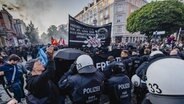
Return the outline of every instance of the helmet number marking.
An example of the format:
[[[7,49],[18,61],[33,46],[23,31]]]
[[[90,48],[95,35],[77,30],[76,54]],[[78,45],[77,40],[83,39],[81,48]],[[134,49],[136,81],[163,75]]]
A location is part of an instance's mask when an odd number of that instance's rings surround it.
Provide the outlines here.
[[[153,93],[157,93],[161,94],[162,92],[163,91],[159,88],[158,84],[153,83],[155,84],[153,84],[149,83],[148,85],[150,86],[152,94]]]
[[[78,65],[77,63],[77,66],[80,70],[82,67],[81,63],[80,62]]]

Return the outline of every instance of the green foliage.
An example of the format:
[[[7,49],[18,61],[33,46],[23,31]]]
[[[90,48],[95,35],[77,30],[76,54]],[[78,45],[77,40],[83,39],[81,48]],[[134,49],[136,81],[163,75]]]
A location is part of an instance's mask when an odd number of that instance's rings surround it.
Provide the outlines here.
[[[49,37],[57,35],[58,31],[57,32],[57,27],[55,25],[51,25],[48,29],[48,35]]]
[[[41,38],[44,43],[45,44],[50,43],[51,39],[52,36],[54,39],[60,39],[61,38],[66,39],[67,37],[67,32],[63,25],[57,27],[54,25],[52,25],[48,28],[47,33],[42,33]]]
[[[146,35],[150,35],[155,31],[166,31],[167,34],[171,34],[176,32],[178,31],[180,27],[184,27],[184,4],[180,2],[177,0],[167,0],[163,1],[158,1],[149,3],[138,10],[134,12],[128,17],[127,22],[127,30],[132,33],[137,32],[145,33]]]
[[[39,43],[39,34],[38,36],[39,32],[38,34],[38,28],[35,28],[33,23],[31,21],[29,25],[28,23],[28,26],[26,28],[26,33],[25,33],[30,41],[30,42],[35,44]]]

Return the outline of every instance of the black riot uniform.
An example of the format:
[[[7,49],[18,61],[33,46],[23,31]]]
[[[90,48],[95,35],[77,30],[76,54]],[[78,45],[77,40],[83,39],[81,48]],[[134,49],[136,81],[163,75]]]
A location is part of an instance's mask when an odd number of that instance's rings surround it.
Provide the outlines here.
[[[133,68],[133,64],[132,60],[128,57],[124,58],[122,58],[121,61],[125,66],[126,71],[125,69],[126,76],[127,74],[130,79],[131,77],[131,71]]]
[[[71,73],[76,71],[70,70],[67,73],[69,74],[65,74],[65,79],[61,78],[61,79],[59,82],[59,84],[60,92],[66,95],[70,95],[69,96],[73,104],[99,104],[100,102],[100,98],[102,94],[102,92],[104,81],[104,77],[103,73],[96,69],[93,65],[92,59],[87,55],[82,55],[81,57],[79,56],[76,62],[77,71],[78,73],[73,75],[73,73]],[[90,61],[92,63],[87,63]],[[87,58],[89,59],[86,59]],[[80,61],[82,62],[79,62]]]
[[[150,64],[151,63],[155,60],[165,56],[163,53],[156,53],[155,51],[155,54],[151,56],[152,55],[149,56],[148,61],[144,62],[138,67],[136,71],[136,75],[137,75],[142,79],[140,80],[146,81],[147,79],[146,75],[147,69]],[[145,97],[146,93],[148,93],[148,91],[146,85],[147,84],[142,84],[142,86],[136,87],[134,90],[135,95],[136,93],[137,103],[137,104],[141,104],[143,100]]]
[[[112,74],[112,67],[113,67],[115,63],[118,63],[114,60],[112,61],[110,61],[109,64],[110,65],[108,65],[104,68],[103,73],[105,76],[105,78],[109,78]]]
[[[103,74],[101,72],[97,71],[98,72],[87,74],[79,74],[71,76],[66,79],[62,82],[59,83],[59,86],[61,90],[61,92],[63,92],[68,95],[69,95],[70,99],[72,100],[73,104],[99,104],[100,100],[101,92],[102,94],[103,84],[103,79],[104,81]]]
[[[105,94],[107,94],[110,100],[110,104],[131,104],[131,84],[130,80],[127,75],[124,74],[125,68],[124,70],[125,66],[122,63],[118,62],[116,62],[112,68],[111,66],[112,70],[113,73],[110,78],[105,81],[105,86],[104,84],[105,90]]]
[[[131,59],[133,64],[132,65],[132,70],[130,72],[130,79],[135,73],[137,68],[142,64],[142,60],[141,57],[140,57],[137,55],[132,55],[134,56],[130,57],[130,61]]]

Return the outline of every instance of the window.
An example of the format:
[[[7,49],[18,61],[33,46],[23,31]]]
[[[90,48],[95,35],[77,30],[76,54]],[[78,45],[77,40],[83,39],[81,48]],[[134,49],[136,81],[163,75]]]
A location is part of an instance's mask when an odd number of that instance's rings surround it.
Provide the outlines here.
[[[118,12],[122,12],[123,10],[123,5],[117,5],[116,11]]]
[[[123,31],[123,26],[117,26],[117,33],[122,33]]]
[[[116,19],[116,23],[121,23],[127,20],[125,20],[125,15],[117,15]]]
[[[126,37],[126,41],[127,43],[129,38],[127,37]]]

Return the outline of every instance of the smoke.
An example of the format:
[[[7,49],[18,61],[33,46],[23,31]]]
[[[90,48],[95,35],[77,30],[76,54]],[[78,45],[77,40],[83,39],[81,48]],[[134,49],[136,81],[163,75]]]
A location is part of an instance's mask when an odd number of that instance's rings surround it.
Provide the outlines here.
[[[12,13],[17,15],[17,18],[24,20],[27,23],[29,23],[29,21],[33,21],[34,24],[39,27],[40,30],[47,28],[47,26],[46,28],[42,20],[43,19],[44,19],[53,7],[56,0],[0,0],[0,4],[2,4],[2,7],[6,9],[12,14]]]

